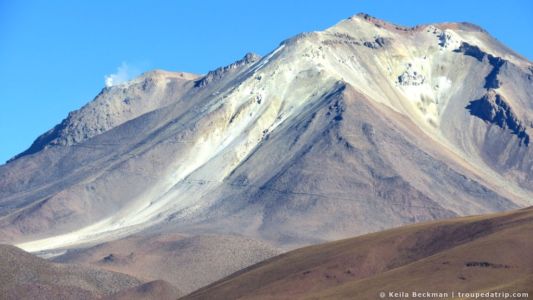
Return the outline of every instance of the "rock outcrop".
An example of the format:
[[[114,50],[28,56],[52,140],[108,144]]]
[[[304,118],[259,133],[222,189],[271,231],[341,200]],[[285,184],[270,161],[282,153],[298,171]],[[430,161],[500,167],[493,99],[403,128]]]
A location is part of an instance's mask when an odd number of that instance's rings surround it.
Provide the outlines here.
[[[530,141],[530,137],[526,130],[526,126],[517,116],[503,97],[493,90],[489,90],[481,99],[471,101],[467,107],[471,114],[491,124],[493,124],[503,129],[509,130],[519,138],[521,144],[528,146]]]
[[[227,74],[227,73],[256,62],[262,58],[260,56],[254,53],[247,53],[243,58],[229,65],[215,69],[215,70],[208,72],[209,73],[197,81],[196,79],[194,86],[197,88],[201,88],[206,86],[211,83],[215,82]]]
[[[479,47],[471,45],[467,43],[463,42],[459,48],[454,51],[459,52],[466,54],[465,55],[473,57],[482,63],[485,59],[493,68],[485,78],[485,83],[484,88],[489,89],[496,89],[500,87],[501,83],[498,78],[498,76],[500,69],[506,62],[505,60],[499,57],[496,57],[481,50]]]

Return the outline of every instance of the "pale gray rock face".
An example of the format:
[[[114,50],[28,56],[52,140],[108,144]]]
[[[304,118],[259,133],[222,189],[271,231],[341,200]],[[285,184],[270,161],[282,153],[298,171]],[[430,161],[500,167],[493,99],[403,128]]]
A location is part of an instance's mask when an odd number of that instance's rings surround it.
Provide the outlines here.
[[[411,27],[396,26],[363,14],[344,20],[325,31],[301,34],[285,41],[263,58],[250,54],[235,63],[201,77],[160,71],[149,73],[123,85],[104,90],[94,101],[72,114],[57,127],[40,137],[29,150],[0,168],[0,239],[32,251],[81,247],[136,234],[165,230],[193,234],[237,234],[259,239],[287,248],[365,233],[414,222],[504,210],[530,205],[533,198],[533,152],[529,140],[533,115],[533,64],[504,46],[474,24],[448,23]]]

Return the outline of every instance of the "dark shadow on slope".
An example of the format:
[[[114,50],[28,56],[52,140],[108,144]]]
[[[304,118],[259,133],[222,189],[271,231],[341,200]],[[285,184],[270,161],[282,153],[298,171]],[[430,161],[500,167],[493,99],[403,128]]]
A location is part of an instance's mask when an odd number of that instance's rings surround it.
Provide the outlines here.
[[[502,96],[491,90],[481,98],[470,102],[466,109],[468,109],[471,115],[475,116],[491,124],[493,124],[503,129],[508,129],[520,139],[520,145],[528,146],[530,139],[525,127],[513,111],[511,107],[507,104]]]

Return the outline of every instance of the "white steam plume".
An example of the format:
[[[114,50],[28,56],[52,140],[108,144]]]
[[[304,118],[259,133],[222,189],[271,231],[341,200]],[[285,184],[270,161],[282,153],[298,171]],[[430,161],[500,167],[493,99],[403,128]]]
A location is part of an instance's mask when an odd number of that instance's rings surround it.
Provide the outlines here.
[[[140,74],[140,71],[125,62],[123,62],[117,69],[116,73],[110,74],[105,76],[105,86],[108,87],[114,86],[125,82],[135,77]]]

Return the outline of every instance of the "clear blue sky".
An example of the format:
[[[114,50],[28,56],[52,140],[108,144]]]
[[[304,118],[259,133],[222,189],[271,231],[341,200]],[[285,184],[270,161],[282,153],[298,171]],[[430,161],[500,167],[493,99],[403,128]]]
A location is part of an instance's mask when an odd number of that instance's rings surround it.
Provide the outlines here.
[[[480,25],[501,41],[529,59],[533,59],[533,1],[448,1],[380,1],[376,0],[326,1],[217,1],[213,0],[149,1],[18,1],[0,0],[0,134],[0,163],[26,149],[36,137],[61,121],[69,111],[76,109],[92,99],[104,85],[104,76],[117,72],[118,67],[125,64],[130,74],[156,68],[197,73],[202,73],[241,58],[248,50],[263,55],[274,48],[283,40],[300,32],[324,29],[351,15],[362,12],[403,25],[449,21],[468,21]]]

